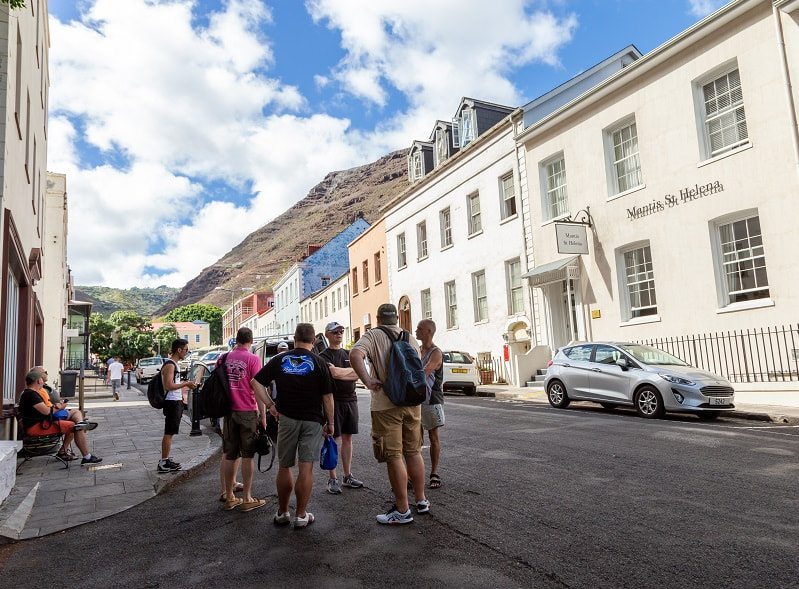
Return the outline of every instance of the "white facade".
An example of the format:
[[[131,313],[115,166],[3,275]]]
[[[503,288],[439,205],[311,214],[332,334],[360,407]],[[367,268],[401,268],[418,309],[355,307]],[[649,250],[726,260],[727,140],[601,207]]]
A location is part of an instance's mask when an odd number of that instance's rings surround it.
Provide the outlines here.
[[[67,316],[67,309],[69,285],[69,270],[67,264],[67,232],[68,222],[67,209],[66,178],[64,174],[47,173],[43,251],[43,268],[41,284],[44,295],[41,301],[44,328],[43,332],[44,348],[41,364],[54,374],[58,373],[63,367],[64,352],[66,345],[66,336],[64,332],[64,322]]]
[[[345,272],[326,287],[307,297],[300,302],[300,322],[313,324],[315,333],[323,333],[327,324],[334,321],[342,325],[345,329],[343,341],[345,345],[352,340],[351,317],[350,319],[349,272]]]
[[[489,357],[502,358],[505,340],[511,343],[511,355],[527,353],[530,344],[529,297],[521,276],[526,269],[522,222],[520,214],[518,173],[513,128],[508,116],[400,195],[385,210],[387,260],[391,301],[397,304],[401,317],[410,317],[409,327],[412,332],[420,319],[430,317],[437,325],[435,341],[441,348],[470,352],[481,364]],[[511,382],[519,382],[510,362],[505,373]]]
[[[795,322],[799,296],[795,257],[799,239],[797,226],[799,149],[796,121],[799,42],[798,2],[767,2],[752,0],[733,2],[519,134],[529,194],[529,219],[525,234],[533,245],[534,267],[528,278],[544,300],[539,341],[554,349],[573,340],[611,339],[632,340],[778,326]],[[555,221],[570,217],[588,220],[585,210],[591,211],[585,254],[560,253],[556,242]]]
[[[293,335],[296,327],[300,320],[299,314],[302,273],[302,262],[298,262],[286,271],[278,282],[272,286],[275,298],[274,315],[274,320],[277,326],[277,333],[269,335]]]

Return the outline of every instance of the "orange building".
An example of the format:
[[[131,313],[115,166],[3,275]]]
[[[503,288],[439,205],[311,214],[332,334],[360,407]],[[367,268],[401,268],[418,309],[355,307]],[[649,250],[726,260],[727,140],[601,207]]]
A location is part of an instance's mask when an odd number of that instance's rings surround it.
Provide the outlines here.
[[[385,221],[382,217],[348,245],[350,272],[350,280],[351,316],[353,341],[357,341],[362,334],[376,325],[374,317],[378,306],[383,303],[390,302],[386,258],[386,244]]]

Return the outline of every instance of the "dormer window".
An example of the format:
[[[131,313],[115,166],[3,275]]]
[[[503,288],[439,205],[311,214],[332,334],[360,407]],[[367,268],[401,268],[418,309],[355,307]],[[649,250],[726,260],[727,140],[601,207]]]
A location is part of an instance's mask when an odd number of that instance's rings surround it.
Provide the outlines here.
[[[460,125],[460,146],[464,147],[474,140],[475,136],[474,113],[474,109],[466,108],[461,112]]]
[[[423,169],[422,154],[419,150],[411,154],[409,162],[409,173],[411,182],[415,182],[423,177]]]
[[[436,160],[436,167],[446,160],[449,155],[448,144],[448,132],[444,129],[438,129],[436,132],[435,146]]]

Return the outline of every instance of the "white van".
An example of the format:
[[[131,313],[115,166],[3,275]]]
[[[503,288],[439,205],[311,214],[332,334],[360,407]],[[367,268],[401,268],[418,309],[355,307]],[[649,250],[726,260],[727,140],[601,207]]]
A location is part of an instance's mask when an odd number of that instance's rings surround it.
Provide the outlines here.
[[[148,358],[143,358],[138,361],[135,370],[135,375],[138,383],[146,383],[155,375],[159,372],[163,365],[164,359],[160,357],[152,357]]]

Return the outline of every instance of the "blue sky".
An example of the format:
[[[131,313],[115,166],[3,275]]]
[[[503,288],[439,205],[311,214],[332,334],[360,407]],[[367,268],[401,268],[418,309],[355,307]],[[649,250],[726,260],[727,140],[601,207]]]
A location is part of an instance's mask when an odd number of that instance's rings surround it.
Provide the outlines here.
[[[632,43],[645,54],[724,4],[719,0],[457,0],[224,0],[50,0],[50,110],[48,170],[67,174],[70,230],[67,255],[77,283],[120,287],[182,285],[307,193],[327,172],[360,165],[428,136],[435,119],[449,119],[463,96],[519,107]]]

